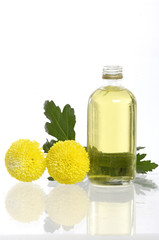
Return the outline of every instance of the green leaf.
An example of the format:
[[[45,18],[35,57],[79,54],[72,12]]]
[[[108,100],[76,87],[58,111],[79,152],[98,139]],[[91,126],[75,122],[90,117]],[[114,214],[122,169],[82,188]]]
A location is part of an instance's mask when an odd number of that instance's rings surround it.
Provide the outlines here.
[[[146,147],[137,147],[136,150],[138,151],[145,148]]]
[[[53,144],[57,142],[58,141],[52,140],[49,142],[48,139],[44,145],[43,144],[43,149],[45,153],[48,153],[49,149],[53,146]]]
[[[52,177],[48,177],[48,180],[53,181],[55,181]]]
[[[75,133],[74,128],[76,121],[74,111],[74,109],[70,107],[70,105],[66,104],[62,112],[59,107],[58,105],[57,107],[53,101],[46,101],[44,105],[45,113],[44,111],[45,116],[51,121],[45,124],[45,129],[47,133],[54,137],[58,140],[64,141],[65,140],[75,140]]]
[[[88,149],[90,162],[90,170],[89,174],[94,175],[98,175],[115,176],[119,177],[120,176],[133,176],[134,174],[135,163],[136,157],[134,154],[128,152],[114,153],[105,153],[101,151],[98,151],[97,148],[93,147]]]
[[[148,173],[146,172],[151,171],[159,166],[157,165],[159,164],[154,163],[149,160],[143,161],[139,161],[141,160],[137,159],[136,168],[137,173]]]
[[[142,160],[146,157],[147,154],[142,154],[138,153],[136,156],[136,172],[139,173],[148,173],[146,172],[151,171],[159,166],[158,165],[158,164],[155,163],[150,161],[151,160],[147,160],[141,161]],[[144,147],[137,147],[137,151],[141,149],[144,149]]]
[[[147,154],[139,154],[138,152],[137,157],[137,158],[139,161],[145,158]]]
[[[90,173],[93,174],[98,172],[100,175],[103,170],[104,174],[109,175],[111,172],[111,175],[115,176],[120,176],[120,174],[124,175],[133,175],[134,164],[136,158],[136,169],[137,173],[146,173],[149,171],[151,171],[157,167],[158,167],[158,164],[151,162],[150,160],[144,161],[143,160],[146,156],[146,154],[137,154],[136,157],[131,153],[126,152],[120,153],[104,153],[99,151],[94,147],[90,149],[89,150],[89,156],[91,165],[90,168]]]

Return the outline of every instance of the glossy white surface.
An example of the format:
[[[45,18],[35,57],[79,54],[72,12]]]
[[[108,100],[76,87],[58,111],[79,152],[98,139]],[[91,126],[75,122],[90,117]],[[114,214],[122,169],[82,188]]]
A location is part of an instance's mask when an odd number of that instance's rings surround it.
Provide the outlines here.
[[[104,239],[151,239],[159,239],[159,230],[158,226],[159,218],[159,177],[158,173],[146,175],[137,176],[134,184],[126,186],[95,187],[86,179],[81,183],[74,185],[62,185],[55,182],[48,182],[46,174],[39,180],[34,183],[20,183],[6,174],[2,175],[0,179],[2,184],[1,183],[0,198],[0,239],[75,239],[99,239],[104,237]]]

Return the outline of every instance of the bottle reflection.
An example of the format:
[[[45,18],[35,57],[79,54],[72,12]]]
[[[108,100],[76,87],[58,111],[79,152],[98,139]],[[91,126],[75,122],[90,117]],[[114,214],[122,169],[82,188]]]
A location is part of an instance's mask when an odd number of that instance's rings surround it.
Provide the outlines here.
[[[116,186],[96,187],[90,184],[89,189],[89,193],[90,201],[88,215],[88,234],[95,235],[133,235],[135,222],[134,219],[135,212],[134,189],[134,185],[120,186]]]
[[[36,221],[39,219],[45,208],[45,194],[41,188],[36,184],[30,183],[18,183],[10,189],[6,197],[5,201],[5,205],[8,212],[14,219],[20,222],[29,222]]]
[[[46,203],[46,208],[49,218],[55,223],[63,226],[70,227],[81,222],[86,215],[87,213],[88,207],[88,203],[89,201],[85,191],[80,186],[76,185],[58,185],[52,190],[48,196]]]

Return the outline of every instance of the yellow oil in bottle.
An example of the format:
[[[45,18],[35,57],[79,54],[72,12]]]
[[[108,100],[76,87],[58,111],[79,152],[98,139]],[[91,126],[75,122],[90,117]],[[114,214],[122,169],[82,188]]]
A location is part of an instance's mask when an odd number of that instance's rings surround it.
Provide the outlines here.
[[[119,74],[114,76],[110,75],[106,75],[107,79],[107,85],[98,89],[91,95],[88,106],[88,128],[87,147],[89,155],[90,161],[90,171],[88,175],[91,182],[98,185],[109,184],[119,184],[133,180],[135,175],[136,161],[136,102],[135,98],[131,92],[123,87],[119,84],[120,78]]]

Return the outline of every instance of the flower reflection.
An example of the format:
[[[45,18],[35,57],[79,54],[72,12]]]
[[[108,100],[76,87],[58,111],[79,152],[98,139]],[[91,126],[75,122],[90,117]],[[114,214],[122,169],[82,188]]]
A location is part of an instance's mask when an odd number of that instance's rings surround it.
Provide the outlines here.
[[[79,186],[77,185],[58,185],[52,190],[48,196],[46,203],[46,208],[49,218],[55,223],[65,226],[72,226],[81,222],[84,217],[86,216],[88,207],[88,203],[89,201],[85,191]]]
[[[20,222],[30,222],[38,220],[40,216],[43,212],[45,207],[45,195],[43,191],[37,184],[29,183],[18,183],[13,187],[11,188],[6,197],[5,204],[7,210],[10,215],[16,220]]]
[[[135,221],[134,220],[135,211],[134,194],[134,187],[132,184],[127,186],[116,186],[96,187],[90,184],[89,191],[90,202],[89,206],[88,219],[88,233],[92,235],[132,235],[134,232]]]

